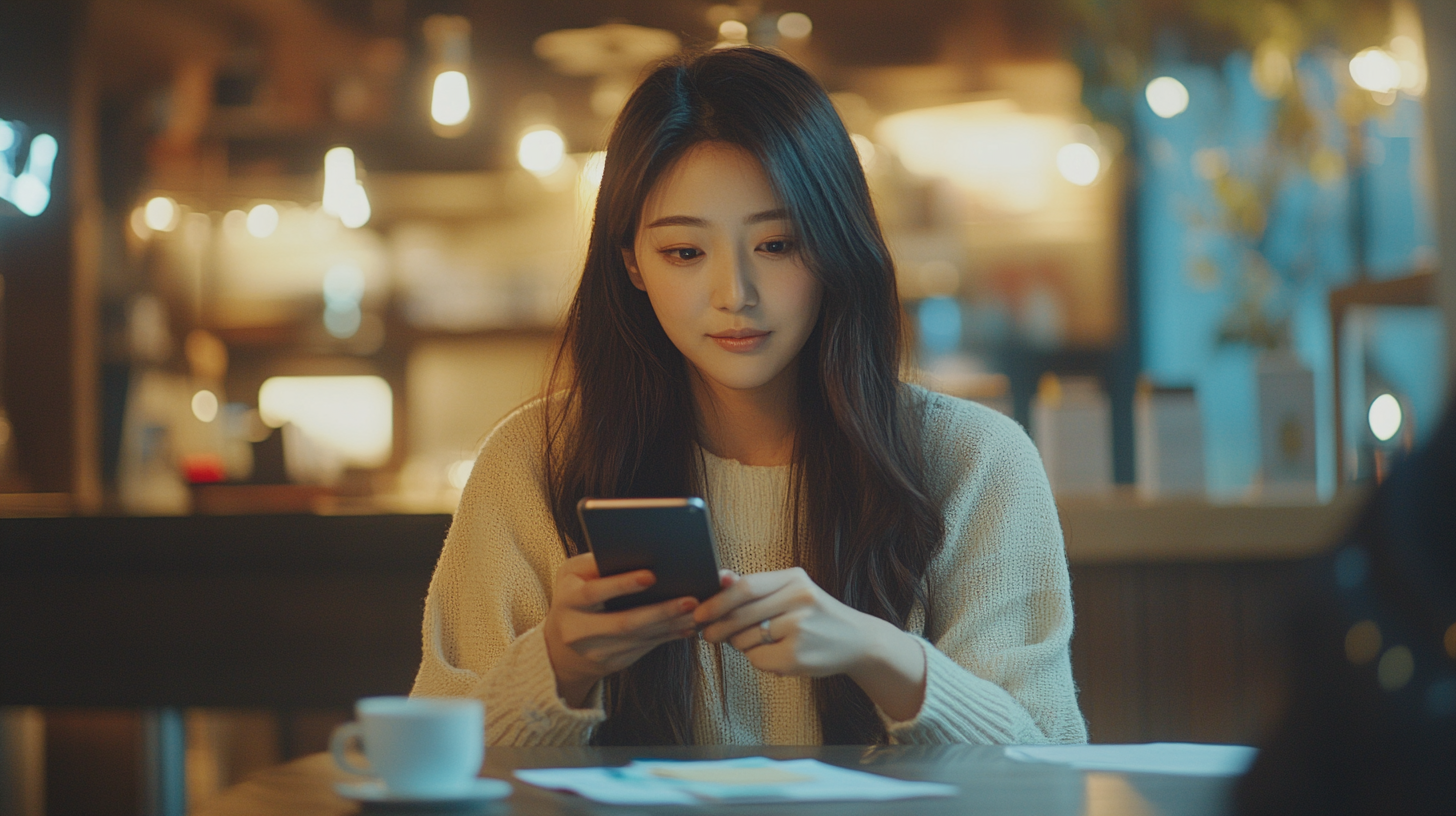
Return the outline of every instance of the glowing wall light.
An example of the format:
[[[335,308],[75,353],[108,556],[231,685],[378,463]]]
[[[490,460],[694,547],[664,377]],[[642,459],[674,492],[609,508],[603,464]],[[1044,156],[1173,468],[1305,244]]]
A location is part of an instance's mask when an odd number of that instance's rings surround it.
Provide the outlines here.
[[[47,207],[51,197],[51,183],[54,166],[59,150],[56,138],[43,133],[34,137],[30,143],[24,168],[17,176],[14,172],[15,163],[22,141],[22,124],[0,120],[0,198],[10,202],[23,214],[34,217],[42,213]]]
[[[393,394],[387,382],[376,376],[317,376],[313,377],[273,377],[265,380],[259,390],[258,401],[260,417],[270,427],[280,427],[290,422],[314,443],[328,448],[346,464],[361,467],[377,467],[387,462],[392,450],[393,418]]]
[[[1190,96],[1186,87],[1177,79],[1167,76],[1154,78],[1146,87],[1145,96],[1149,106],[1156,115],[1162,118],[1171,118],[1184,112],[1189,106]]]

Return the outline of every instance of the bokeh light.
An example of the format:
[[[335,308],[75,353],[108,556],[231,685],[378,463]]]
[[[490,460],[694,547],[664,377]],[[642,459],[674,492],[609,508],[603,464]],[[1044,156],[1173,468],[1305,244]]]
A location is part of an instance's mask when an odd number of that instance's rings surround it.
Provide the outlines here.
[[[153,231],[166,232],[174,230],[179,220],[180,210],[175,200],[165,196],[156,196],[147,201],[144,207],[144,222],[147,228]]]
[[[789,12],[780,16],[777,21],[777,30],[782,37],[789,39],[802,39],[809,36],[813,28],[812,20],[805,14],[797,12]]]
[[[1399,402],[1393,395],[1386,393],[1378,396],[1373,400],[1369,408],[1368,417],[1370,429],[1377,439],[1383,442],[1388,441],[1396,435],[1400,429],[1403,420],[1401,407]]]
[[[25,215],[35,217],[45,210],[51,198],[51,181],[54,163],[59,151],[57,140],[48,134],[41,134],[32,139],[25,168],[11,183],[6,197]]]
[[[1074,142],[1065,145],[1059,149],[1056,158],[1057,169],[1065,180],[1077,186],[1089,186],[1097,180],[1101,170],[1101,160],[1096,150],[1089,145],[1079,142]]]
[[[520,140],[517,152],[518,161],[523,168],[539,177],[551,175],[562,165],[565,155],[565,142],[559,131],[548,127],[537,127],[523,134]]]
[[[1375,659],[1380,652],[1382,644],[1382,636],[1378,627],[1373,621],[1363,620],[1353,625],[1347,632],[1345,639],[1345,648],[1346,656],[1350,663],[1357,665],[1363,665]]]
[[[246,227],[249,234],[256,238],[266,238],[272,235],[278,226],[280,218],[278,210],[270,204],[264,203],[254,206],[247,214]]]
[[[732,43],[746,43],[748,38],[748,28],[746,24],[736,19],[724,20],[719,26],[718,30],[721,40]]]
[[[851,133],[850,138],[862,167],[866,171],[873,165],[876,154],[876,147],[869,138],[861,134]]]
[[[1352,58],[1349,64],[1349,71],[1356,85],[1368,91],[1382,94],[1391,92],[1399,88],[1401,83],[1401,69],[1395,58],[1388,52],[1380,48],[1374,47],[1365,49]]]
[[[194,416],[203,423],[210,423],[216,419],[219,408],[219,399],[211,390],[203,389],[196,392],[191,399],[191,409]]]
[[[463,490],[473,470],[474,460],[470,459],[461,459],[451,464],[447,469],[447,478],[450,485],[457,490]]]
[[[1190,97],[1188,90],[1179,80],[1169,76],[1163,76],[1150,81],[1146,88],[1145,93],[1148,104],[1155,114],[1162,118],[1171,118],[1185,111],[1189,105]]]
[[[1410,680],[1414,672],[1414,663],[1413,656],[1409,648],[1405,646],[1395,646],[1385,652],[1382,656],[1377,667],[1377,679],[1383,690],[1390,691],[1395,691],[1404,687]]]

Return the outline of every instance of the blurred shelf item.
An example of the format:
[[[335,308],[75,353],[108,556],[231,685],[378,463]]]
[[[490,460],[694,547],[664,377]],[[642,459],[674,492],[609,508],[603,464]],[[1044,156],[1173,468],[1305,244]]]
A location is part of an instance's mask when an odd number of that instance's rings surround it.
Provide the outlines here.
[[[24,492],[22,493],[0,493],[0,517],[19,518],[59,517],[71,515],[74,511],[74,504],[70,493],[44,493]]]
[[[1073,564],[1133,562],[1213,562],[1293,560],[1316,555],[1333,545],[1366,500],[1364,491],[1343,491],[1331,504],[1241,504],[1219,505],[1197,500],[1144,502],[1129,490],[1122,490],[1105,499],[1057,497],[1068,558]]]
[[[1052,489],[1058,493],[1090,496],[1107,495],[1113,488],[1111,402],[1095,377],[1061,377],[1048,373],[1042,376],[1031,410],[1031,434],[1041,455]]]
[[[1315,388],[1313,372],[1292,352],[1265,352],[1259,355],[1256,370],[1260,463],[1258,489],[1265,500],[1295,502],[1317,501],[1318,493],[1315,429]]]
[[[1192,388],[1158,388],[1145,379],[1139,386],[1134,401],[1134,418],[1137,490],[1140,497],[1149,500],[1173,497],[1202,497],[1205,490],[1202,421],[1196,393]]]

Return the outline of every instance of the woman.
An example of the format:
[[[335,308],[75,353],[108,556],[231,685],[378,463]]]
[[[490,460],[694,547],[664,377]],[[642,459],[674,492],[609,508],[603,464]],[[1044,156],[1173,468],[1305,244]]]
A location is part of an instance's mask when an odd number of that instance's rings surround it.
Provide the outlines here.
[[[631,96],[612,133],[582,280],[570,311],[549,395],[504,419],[483,446],[442,553],[426,602],[424,655],[413,693],[479,696],[486,704],[490,744],[568,744],[978,742],[1085,742],[1067,655],[1073,621],[1058,517],[1036,451],[1016,424],[989,410],[901,383],[902,326],[892,266],[852,144],[822,88],[798,66],[767,50],[737,47],[684,58],[656,69]],[[710,503],[725,589],[701,605],[689,597],[621,612],[602,612],[603,601],[651,585],[648,571],[600,578],[573,511],[582,496],[674,496],[701,495]]]

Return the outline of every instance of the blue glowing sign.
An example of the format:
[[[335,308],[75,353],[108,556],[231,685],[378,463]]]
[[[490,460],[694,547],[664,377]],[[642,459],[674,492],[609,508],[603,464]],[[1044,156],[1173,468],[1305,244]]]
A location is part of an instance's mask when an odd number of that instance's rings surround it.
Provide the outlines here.
[[[0,198],[11,203],[22,213],[29,216],[37,216],[45,210],[50,200],[52,173],[58,150],[57,140],[48,134],[39,134],[30,140],[22,171],[17,175],[15,171],[17,160],[22,155],[25,127],[22,123],[0,119]]]

